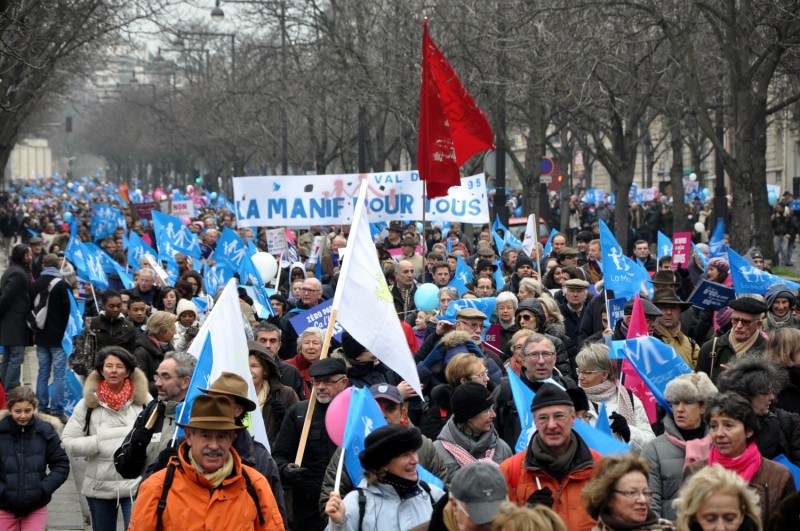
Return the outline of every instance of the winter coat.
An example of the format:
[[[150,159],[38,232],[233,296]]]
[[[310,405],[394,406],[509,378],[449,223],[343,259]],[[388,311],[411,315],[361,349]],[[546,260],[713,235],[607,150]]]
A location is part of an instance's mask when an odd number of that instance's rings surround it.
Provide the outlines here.
[[[423,443],[417,453],[420,465],[440,479],[447,485],[449,484],[449,473],[442,460],[435,448],[433,441],[423,435],[422,439]],[[334,488],[337,469],[341,453],[341,447],[334,454],[325,472],[319,503],[319,512],[325,519],[325,507],[332,491]],[[345,466],[343,467],[340,481],[339,494],[344,496],[356,488]]]
[[[794,413],[800,413],[800,367],[785,368],[788,375],[788,384],[777,394],[777,399],[775,404],[777,408]]]
[[[419,421],[419,427],[422,434],[431,439],[435,440],[452,414],[450,407],[450,399],[453,389],[449,384],[439,384],[431,390],[429,398],[426,402],[426,406]]]
[[[406,307],[403,295],[397,284],[396,284],[391,287],[390,292],[392,296],[395,309],[400,319],[408,323],[413,325],[416,318],[416,305],[414,299],[417,288],[416,284],[411,286],[408,298],[408,306]]]
[[[179,455],[171,458],[171,462],[176,466],[165,509],[162,516],[163,529],[180,529],[184,531],[199,531],[223,529],[234,531],[270,530],[275,531],[284,529],[281,515],[271,489],[264,476],[254,469],[244,464],[236,452],[231,450],[234,462],[234,472],[216,489],[189,462],[188,454],[189,448],[185,442],[179,449]],[[149,476],[141,485],[131,517],[129,531],[144,530],[148,531],[156,529],[158,503],[162,494],[167,468]],[[260,525],[254,500],[247,491],[243,471],[248,475],[258,498],[265,524]]]
[[[697,359],[699,355],[700,347],[697,342],[686,335],[678,328],[677,332],[672,331],[657,322],[653,327],[654,332],[653,336],[673,348],[691,368],[695,367]]]
[[[33,346],[33,336],[26,323],[27,316],[31,309],[32,301],[30,297],[31,275],[29,271],[21,265],[11,262],[0,279],[0,344],[7,347],[12,346]]]
[[[233,444],[233,448],[243,464],[253,468],[266,478],[268,482],[280,512],[282,521],[287,522],[286,504],[279,472],[277,465],[269,452],[264,445],[254,439],[247,430],[243,430],[236,437]]]
[[[797,414],[772,408],[765,416],[758,416],[759,428],[755,437],[755,441],[763,458],[772,459],[783,453],[791,462],[800,463],[800,418]]]
[[[573,431],[578,447],[569,470],[560,481],[547,471],[530,450],[530,442],[528,449],[515,455],[501,464],[500,469],[506,479],[509,492],[509,500],[520,505],[525,505],[527,499],[534,491],[547,487],[552,491],[555,504],[551,507],[562,519],[570,531],[590,531],[596,522],[586,511],[581,495],[584,487],[592,477],[595,465],[602,455],[590,449],[580,436]]]
[[[432,389],[437,385],[446,383],[445,372],[447,364],[454,356],[460,353],[470,353],[484,360],[489,374],[489,380],[498,385],[502,376],[502,371],[495,361],[487,357],[478,345],[474,343],[466,332],[452,331],[444,335],[441,340],[417,366],[421,383],[428,389]]]
[[[704,372],[709,375],[713,383],[717,384],[717,381],[722,371],[720,364],[727,364],[738,357],[730,343],[729,336],[732,331],[719,337],[716,341],[716,357],[712,363],[712,348],[714,343],[714,339],[707,341],[701,348],[698,357],[697,363],[695,368],[696,372]],[[765,351],[767,344],[767,340],[757,331],[758,336],[750,350],[753,351]]]
[[[451,478],[462,466],[450,452],[443,446],[442,441],[455,444],[467,451],[473,458],[480,459],[486,457],[486,452],[493,448],[495,451],[492,459],[495,463],[499,464],[513,455],[513,451],[506,442],[499,437],[494,427],[488,432],[482,434],[477,441],[466,435],[457,427],[454,417],[450,417],[447,423],[441,431],[438,438],[433,444],[446,467]]]
[[[797,522],[800,521],[800,491],[789,496],[782,501],[773,512],[769,526],[765,526],[765,531],[785,531],[793,528],[797,526]]]
[[[186,352],[199,331],[200,324],[197,320],[191,325],[187,327],[183,325],[178,321],[175,322],[176,332],[172,341],[173,347],[174,350],[180,352]]]
[[[674,524],[670,520],[659,518],[657,522],[647,525],[643,525],[634,529],[637,531],[668,531],[676,529]],[[617,528],[612,527],[603,520],[603,515],[600,515],[597,524],[592,529],[592,531],[617,531]],[[635,528],[624,527],[626,530]]]
[[[137,367],[143,371],[147,379],[151,396],[157,396],[158,391],[155,385],[154,377],[160,364],[164,359],[164,352],[160,346],[154,342],[151,336],[143,334],[137,337],[135,342],[136,346],[133,353],[137,361]]]
[[[175,419],[182,406],[183,402],[170,401],[166,402],[164,414],[157,417],[152,428],[153,435],[149,444],[144,447],[131,444],[131,437],[135,431],[144,429],[147,422],[158,405],[159,400],[151,400],[137,417],[130,432],[125,437],[122,443],[114,454],[114,462],[116,470],[123,478],[134,479],[140,476],[146,477],[148,468],[156,461],[161,451],[165,449],[171,442],[176,428]],[[176,441],[176,446],[181,442]]]
[[[124,479],[116,471],[113,458],[115,453],[134,424],[138,415],[153,398],[148,394],[146,377],[143,372],[136,368],[130,378],[134,391],[133,397],[116,412],[100,400],[97,391],[101,377],[95,370],[88,376],[84,384],[83,397],[75,407],[73,413],[65,427],[62,437],[64,449],[71,458],[82,457],[88,458],[86,474],[81,493],[86,497],[102,499],[117,499],[121,497],[132,497],[139,483],[139,479]],[[88,435],[86,431],[88,410],[92,410],[88,426]]]
[[[275,361],[271,356],[258,357],[270,365],[269,370],[270,375],[267,382],[269,385],[269,392],[266,400],[262,407],[262,415],[270,445],[274,445],[276,439],[286,412],[290,407],[299,402],[299,398],[293,389],[284,385],[281,381],[280,377],[281,373]],[[279,402],[283,405],[273,408]]]
[[[347,365],[347,375],[351,385],[356,388],[368,388],[376,384],[387,383],[396,386],[403,380],[398,374],[381,362],[376,365],[371,362],[359,362],[351,358],[343,358]]]
[[[629,442],[633,450],[641,451],[644,446],[655,437],[654,433],[641,400],[625,388],[623,392],[629,393],[629,397],[632,398],[633,411],[634,419],[627,419],[631,434]],[[609,425],[613,422],[611,415],[615,412],[619,412],[619,404],[618,395],[615,393],[605,400],[606,413],[609,418]],[[588,412],[592,419],[591,426],[595,425],[601,403],[589,400],[591,406]],[[621,437],[615,434],[616,438],[623,440]]]
[[[25,427],[14,422],[7,410],[0,412],[0,447],[4,450],[0,455],[0,509],[11,512],[17,517],[25,516],[49,503],[54,492],[67,480],[69,473],[69,459],[61,446],[61,441],[58,435],[62,424],[54,417],[37,413]]]
[[[97,340],[97,351],[107,346],[120,346],[133,353],[136,347],[136,341],[138,333],[134,324],[120,315],[117,319],[111,320],[103,311],[97,316],[90,319],[88,327],[95,335]]]
[[[394,487],[381,483],[369,485],[366,479],[362,479],[358,486],[363,490],[366,500],[362,525],[359,529],[360,516],[358,498],[358,491],[352,491],[344,497],[346,519],[340,525],[334,524],[331,520],[325,530],[370,531],[406,531],[417,527],[430,521],[433,508],[433,503],[443,496],[444,492],[436,486],[429,485],[430,493],[426,492],[421,486],[409,495],[401,499]]]
[[[37,346],[61,348],[70,314],[70,304],[69,293],[70,289],[66,281],[63,279],[55,284],[49,295],[47,316],[43,330],[35,335],[35,341]],[[32,304],[38,294],[42,293],[42,297],[45,297],[49,284],[56,277],[47,273],[51,270],[47,269],[32,285],[30,299]]]
[[[782,465],[764,458],[758,471],[749,484],[749,488],[758,495],[762,523],[765,529],[769,527],[771,515],[783,500],[797,492],[794,480],[790,471]],[[709,464],[704,459],[691,464],[684,473],[684,481]]]
[[[685,450],[675,445],[667,437],[665,433],[648,442],[644,447],[640,456],[647,461],[650,469],[649,478],[649,487],[653,494],[650,502],[651,507],[658,516],[671,520],[676,520],[676,511],[672,504],[673,500],[677,498],[684,472]],[[666,416],[663,420],[665,431],[679,440],[684,440],[671,416]],[[706,425],[706,434],[709,429]]]
[[[299,396],[299,399],[306,400],[310,397],[312,390],[312,384],[311,382],[312,378],[309,374],[308,371],[311,365],[303,356],[303,355],[299,353],[295,356],[287,360],[285,364],[295,367],[299,373],[303,383],[303,394]]]

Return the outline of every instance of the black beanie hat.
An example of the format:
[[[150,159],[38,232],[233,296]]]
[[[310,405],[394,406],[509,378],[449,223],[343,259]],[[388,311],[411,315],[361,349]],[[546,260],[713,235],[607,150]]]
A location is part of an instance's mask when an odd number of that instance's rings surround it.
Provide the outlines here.
[[[531,259],[523,254],[519,254],[515,263],[514,270],[515,273],[522,265],[527,265],[535,269],[535,268]]]
[[[583,388],[579,387],[575,388],[571,388],[566,390],[567,395],[569,396],[573,403],[576,411],[589,411],[589,402],[586,394]]]
[[[417,427],[407,427],[400,424],[388,424],[373,431],[366,437],[364,450],[359,455],[359,459],[363,468],[368,471],[375,471],[396,457],[410,451],[417,451],[422,445],[422,437]]]
[[[546,383],[537,391],[531,406],[531,411],[534,412],[539,409],[550,406],[559,405],[567,405],[573,407],[575,406],[569,394],[558,386],[550,383]]]
[[[342,335],[341,342],[342,350],[347,358],[353,359],[356,358],[368,349],[355,340],[349,332],[345,331]]]
[[[451,408],[455,423],[460,424],[465,423],[478,414],[494,406],[491,394],[485,386],[481,384],[473,382],[467,382],[457,387],[452,393],[450,398]]]

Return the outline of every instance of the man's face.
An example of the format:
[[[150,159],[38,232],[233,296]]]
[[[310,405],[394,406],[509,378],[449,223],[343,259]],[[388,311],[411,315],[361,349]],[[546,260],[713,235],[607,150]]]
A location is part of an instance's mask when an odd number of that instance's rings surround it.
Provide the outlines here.
[[[204,236],[203,240],[204,244],[210,247],[215,247],[217,240],[217,233],[213,230],[208,230]]]
[[[780,297],[776,298],[770,310],[776,317],[781,318],[785,317],[789,313],[790,309],[790,302],[788,298]]]
[[[143,323],[145,320],[147,309],[147,304],[141,301],[137,301],[129,305],[128,310],[128,316],[131,321],[137,324]]]
[[[516,273],[519,278],[532,278],[534,270],[529,264],[525,263],[520,266],[516,269]]]
[[[234,432],[230,431],[195,429],[191,428],[186,430],[186,439],[187,443],[190,447],[191,454],[197,464],[207,473],[215,472],[223,466],[227,459],[230,453],[230,449],[234,440]]]
[[[314,363],[319,360],[321,354],[322,342],[318,335],[314,334],[309,334],[302,337],[300,341],[300,354],[310,363]]]
[[[492,287],[492,282],[490,278],[479,278],[476,283],[475,290],[476,294],[481,298],[486,297],[490,297],[494,295],[494,290]]]
[[[321,298],[321,288],[316,279],[306,279],[303,283],[301,293],[301,297],[304,304],[309,307],[316,306]]]
[[[398,265],[398,269],[396,277],[396,281],[399,286],[404,289],[412,288],[414,281],[414,265],[407,261],[400,261]]]
[[[190,377],[179,378],[176,371],[177,365],[175,359],[165,359],[158,367],[155,376],[155,385],[158,399],[162,401],[182,401],[184,397],[191,379]]]
[[[569,305],[577,308],[583,304],[586,299],[587,293],[587,289],[568,287],[565,295]]]
[[[400,424],[403,419],[403,408],[400,404],[384,398],[377,398],[376,400],[387,423],[390,424]]]
[[[566,255],[561,258],[561,263],[562,267],[575,266],[577,266],[577,263],[578,259],[577,255]]]
[[[524,362],[528,376],[537,380],[543,380],[551,377],[555,366],[556,358],[555,348],[549,340],[538,342],[530,342],[523,348]]]
[[[562,235],[554,236],[551,242],[552,248],[552,253],[555,255],[558,251],[566,246],[566,238]]]
[[[535,425],[539,433],[542,443],[556,455],[561,455],[569,447],[572,428],[575,421],[575,414],[569,406],[565,405],[553,405],[555,406],[544,407],[537,410],[533,413]]]
[[[30,250],[32,254],[37,255],[41,253],[42,252],[43,244],[39,243],[35,243],[37,244],[33,244],[30,246]]]
[[[434,273],[434,281],[437,286],[442,287],[446,286],[450,280],[450,269],[443,267],[438,267]]]
[[[130,299],[130,295],[126,294],[121,294],[122,305],[121,314],[125,316],[129,315],[128,314],[128,303]]]
[[[323,404],[328,404],[341,392],[349,385],[349,381],[347,377],[341,373],[337,375],[323,376],[313,378],[313,385],[316,390],[316,397],[319,402]]]
[[[278,354],[282,343],[280,339],[277,331],[258,331],[256,339],[270,354],[274,359]]]
[[[658,308],[661,310],[662,314],[656,321],[668,329],[672,329],[680,325],[680,318],[681,310],[679,306],[675,305],[658,305]]]
[[[152,275],[145,272],[140,272],[138,279],[138,287],[141,292],[146,292],[150,291],[153,287],[154,283],[154,279]]]
[[[636,256],[640,259],[646,259],[649,254],[649,247],[647,243],[640,243],[635,246],[634,252]]]
[[[588,245],[587,256],[587,260],[600,260],[600,245],[596,243],[591,243]]]
[[[761,322],[757,315],[744,312],[737,310],[733,310],[731,318],[732,328],[731,332],[736,340],[742,342],[747,340],[757,333],[761,326]]]
[[[446,260],[449,266],[450,271],[453,272],[456,270],[457,266],[457,258],[454,256],[448,256]]]
[[[482,341],[482,332],[484,328],[484,323],[482,319],[478,318],[461,318],[456,320],[455,330],[463,331],[469,333],[472,341],[479,345]]]
[[[414,256],[415,252],[415,246],[413,245],[403,245],[402,247],[402,251],[404,256],[410,257]]]
[[[763,270],[765,266],[765,262],[763,258],[753,258],[753,262],[754,266],[758,269]]]
[[[576,243],[578,251],[581,253],[586,253],[588,248],[589,243],[587,242],[581,241],[577,241]]]
[[[282,317],[284,313],[284,308],[283,303],[279,300],[275,299],[271,299],[270,301],[276,313],[277,317]]]

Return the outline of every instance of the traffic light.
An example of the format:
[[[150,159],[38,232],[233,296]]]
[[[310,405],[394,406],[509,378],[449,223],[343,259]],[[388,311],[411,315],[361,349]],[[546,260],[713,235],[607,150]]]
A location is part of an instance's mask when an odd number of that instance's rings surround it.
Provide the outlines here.
[[[563,180],[563,175],[560,175],[560,173],[557,177],[558,182],[561,183]]]
[[[202,184],[202,179],[203,181],[202,177],[198,177],[195,179],[195,183],[198,184]]]

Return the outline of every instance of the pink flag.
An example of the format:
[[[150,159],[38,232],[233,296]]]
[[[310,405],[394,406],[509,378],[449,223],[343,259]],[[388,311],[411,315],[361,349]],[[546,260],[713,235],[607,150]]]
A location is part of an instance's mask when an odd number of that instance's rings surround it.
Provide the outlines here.
[[[641,378],[631,363],[626,359],[622,361],[621,372],[623,376],[623,385],[642,401],[650,423],[654,423],[657,419],[656,400],[649,388]],[[634,302],[631,318],[628,328],[627,339],[632,339],[640,337],[645,337],[649,335],[646,319],[641,301],[640,296],[636,295]]]

